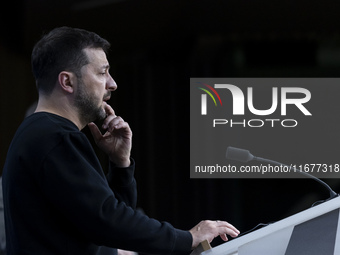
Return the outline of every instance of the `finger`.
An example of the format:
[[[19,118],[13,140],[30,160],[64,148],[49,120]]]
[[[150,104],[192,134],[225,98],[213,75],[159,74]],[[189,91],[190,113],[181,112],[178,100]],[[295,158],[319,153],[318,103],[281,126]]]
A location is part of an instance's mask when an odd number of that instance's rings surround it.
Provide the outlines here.
[[[132,132],[130,128],[128,123],[126,122],[120,122],[122,123],[118,123],[111,132],[113,132],[115,130],[119,131],[121,136],[125,138],[131,139],[132,136]]]
[[[105,102],[104,103],[104,109],[108,116],[109,115],[115,115],[115,112],[111,106]]]
[[[230,229],[236,233],[239,234],[240,232],[238,229],[231,224],[225,221],[216,221],[217,225],[221,227],[225,227]]]
[[[237,237],[239,233],[240,232],[238,232],[233,229],[226,227],[220,227],[219,230],[219,235],[224,234],[226,234],[232,237]]]
[[[124,121],[121,117],[117,116],[119,117],[117,117],[111,121],[108,125],[108,130],[109,132],[113,132],[115,130],[125,130],[130,131],[130,128],[128,123]]]
[[[121,117],[117,116],[118,117],[113,118],[107,125],[108,130],[111,132],[115,129],[119,129],[123,126],[125,122],[124,121]]]
[[[108,115],[103,122],[102,127],[103,129],[107,129],[108,128],[110,123],[116,118],[118,117],[114,114],[115,115]]]
[[[221,234],[220,236],[223,241],[228,241],[227,235],[225,234]]]
[[[227,222],[223,221],[216,221],[216,224],[218,228],[219,234],[223,240],[228,240],[226,236],[226,235],[230,235],[232,237],[237,237],[239,234],[240,233],[238,229],[237,229],[231,224]]]
[[[102,127],[103,129],[107,129],[108,125],[109,122],[113,119],[117,117],[114,110],[113,109],[110,105],[105,102],[104,103],[104,109],[107,116],[106,117],[104,121],[103,122]]]
[[[95,123],[92,122],[88,124],[89,130],[90,128],[91,133],[94,138],[94,139],[96,142],[100,140],[102,137],[102,135],[99,129]]]
[[[115,125],[114,124],[114,128],[117,129],[122,129],[129,128],[129,124],[122,119]]]

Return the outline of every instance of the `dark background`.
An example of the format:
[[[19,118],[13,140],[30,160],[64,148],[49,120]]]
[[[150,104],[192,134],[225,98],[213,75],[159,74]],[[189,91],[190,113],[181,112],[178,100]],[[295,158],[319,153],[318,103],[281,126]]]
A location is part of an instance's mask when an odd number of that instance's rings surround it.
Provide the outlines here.
[[[111,74],[119,86],[110,101],[116,112],[130,124],[134,133],[133,155],[137,163],[136,176],[139,186],[139,205],[149,216],[168,221],[178,228],[188,229],[203,219],[217,219],[228,220],[244,232],[259,223],[278,220],[307,208],[315,201],[327,197],[328,193],[318,184],[308,179],[189,179],[189,87],[190,77],[338,77],[340,65],[339,2],[330,0],[318,1],[312,0],[258,1],[236,0],[225,1],[209,0],[71,0],[18,0],[8,2],[1,7],[0,64],[0,164],[2,170],[9,144],[28,107],[38,99],[30,67],[30,56],[33,45],[43,33],[55,27],[64,25],[78,27],[94,31],[112,43],[109,60],[112,67]],[[326,179],[335,191],[339,192],[340,184],[337,179]],[[105,166],[106,158],[99,154]],[[314,136],[322,135],[315,130]]]

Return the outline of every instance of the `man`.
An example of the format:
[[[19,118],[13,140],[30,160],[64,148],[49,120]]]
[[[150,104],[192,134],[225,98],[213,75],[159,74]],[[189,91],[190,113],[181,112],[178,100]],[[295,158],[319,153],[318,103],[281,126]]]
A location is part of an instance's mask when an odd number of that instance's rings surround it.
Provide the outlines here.
[[[168,223],[152,219],[135,210],[136,202],[136,185],[134,177],[134,162],[130,155],[132,140],[132,133],[128,124],[106,103],[117,86],[109,73],[109,64],[106,57],[106,53],[110,45],[107,41],[94,33],[79,29],[64,27],[53,30],[42,38],[34,47],[32,55],[32,66],[39,94],[38,106],[35,113],[25,119],[17,131],[9,149],[3,173],[3,184],[7,247],[8,254],[75,254],[90,255],[100,253],[100,246],[105,246],[146,253],[188,253],[203,240],[210,240],[219,235],[226,241],[226,234],[236,237],[239,231],[229,223],[222,221],[203,221],[189,231],[185,231],[174,228]],[[80,132],[87,124],[98,147],[107,154],[110,160],[109,174],[105,176],[91,145],[84,134]],[[102,128],[106,131],[105,135],[101,133],[94,120],[103,120]]]

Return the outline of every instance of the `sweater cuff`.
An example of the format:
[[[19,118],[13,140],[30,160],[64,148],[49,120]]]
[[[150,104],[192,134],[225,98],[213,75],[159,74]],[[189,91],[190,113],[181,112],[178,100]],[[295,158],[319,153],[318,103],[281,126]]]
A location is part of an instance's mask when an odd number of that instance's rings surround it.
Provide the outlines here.
[[[190,253],[192,250],[192,237],[191,232],[178,229],[176,229],[176,238],[172,253],[179,254],[190,254]]]
[[[133,158],[130,158],[131,163],[129,167],[119,167],[115,166],[110,160],[109,174],[108,172],[107,178],[109,182],[116,186],[122,186],[120,187],[128,186],[132,183],[134,182],[134,178],[135,162]]]

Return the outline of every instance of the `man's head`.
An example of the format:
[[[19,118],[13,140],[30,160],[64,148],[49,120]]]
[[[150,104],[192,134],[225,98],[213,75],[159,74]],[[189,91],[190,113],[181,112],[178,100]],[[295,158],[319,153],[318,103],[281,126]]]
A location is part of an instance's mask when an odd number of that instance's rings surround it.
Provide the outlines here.
[[[106,53],[110,46],[110,43],[96,34],[95,33],[80,29],[67,27],[62,27],[54,29],[44,36],[42,38],[35,46],[32,53],[32,69],[36,80],[36,84],[39,92],[47,95],[51,93],[58,79],[58,76],[61,71],[69,71],[75,73],[79,79],[81,75],[80,70],[82,66],[86,65],[89,61],[84,51],[87,48],[100,48]]]
[[[39,93],[39,101],[37,111],[45,111],[52,112],[73,120],[81,126],[98,119],[104,119],[106,116],[106,101],[110,99],[111,91],[115,90],[117,86],[109,73],[109,63],[106,57],[106,53],[110,45],[107,41],[94,33],[79,29],[65,27],[61,27],[53,30],[42,38],[34,47],[32,55],[32,67]]]

